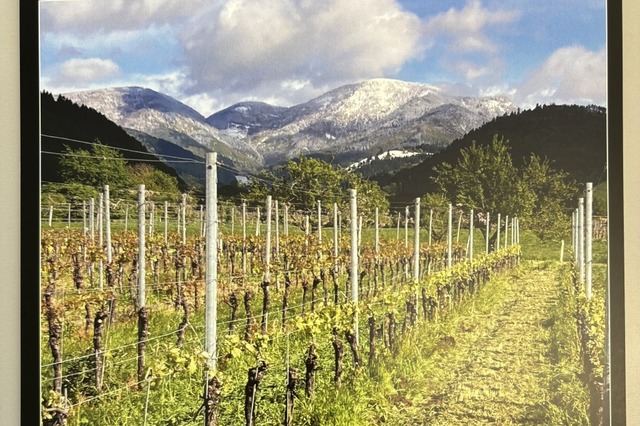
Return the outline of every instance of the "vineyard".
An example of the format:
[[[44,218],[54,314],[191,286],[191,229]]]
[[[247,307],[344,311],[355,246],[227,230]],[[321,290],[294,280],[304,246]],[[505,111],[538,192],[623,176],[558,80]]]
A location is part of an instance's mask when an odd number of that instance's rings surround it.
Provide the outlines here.
[[[529,269],[548,267],[547,262],[521,264],[525,251],[517,218],[485,216],[483,223],[474,223],[474,214],[451,207],[443,218],[428,210],[428,226],[420,227],[420,200],[404,209],[405,216],[359,210],[354,190],[349,200],[349,211],[340,211],[337,204],[314,211],[296,211],[267,198],[264,205],[254,209],[244,205],[188,204],[186,196],[177,204],[147,202],[143,185],[136,204],[110,200],[107,187],[99,200],[43,209],[41,236],[41,368],[42,416],[44,425],[125,425],[326,425],[417,424],[434,416],[435,402],[417,392],[412,380],[430,375],[439,379],[459,361],[447,358],[465,338],[452,331],[453,324],[470,332],[484,320],[477,312],[507,303],[500,298],[517,297],[520,291],[506,289]],[[554,357],[572,356],[583,361],[585,373],[579,374],[591,399],[580,415],[585,424],[595,424],[602,403],[604,296],[605,278],[596,266],[593,295],[585,293],[578,260],[586,253],[567,247],[567,261],[553,267],[559,293],[556,309],[564,308],[573,319],[573,334],[580,332],[582,347],[567,356],[567,342],[558,341]],[[554,384],[559,398],[574,381]],[[424,360],[442,358],[448,364],[427,367]],[[577,239],[577,214],[574,218],[573,248],[585,243]],[[554,401],[559,411],[573,402]],[[439,223],[441,239],[432,238]]]

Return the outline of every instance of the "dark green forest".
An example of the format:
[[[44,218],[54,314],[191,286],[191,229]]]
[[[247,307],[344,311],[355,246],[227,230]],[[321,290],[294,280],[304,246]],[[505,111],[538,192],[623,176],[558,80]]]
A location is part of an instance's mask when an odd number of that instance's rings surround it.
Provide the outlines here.
[[[124,157],[128,166],[146,164],[156,170],[176,179],[180,192],[195,191],[203,192],[205,174],[204,159],[185,149],[171,143],[140,132],[132,132],[135,137],[94,109],[77,104],[62,96],[54,97],[51,93],[41,92],[41,179],[43,183],[80,184],[85,182],[71,182],[61,174],[60,154],[65,153],[67,149],[91,151],[92,144],[98,142],[116,150]],[[222,168],[217,175],[221,194],[233,195],[238,192],[237,183],[234,173]],[[193,161],[172,162],[170,166],[158,159],[164,156],[171,156]],[[233,163],[224,158],[220,158],[221,162],[233,167]]]
[[[63,182],[59,160],[60,156],[52,153],[64,153],[68,147],[73,150],[90,150],[91,146],[83,142],[95,143],[96,138],[103,144],[113,148],[120,148],[126,150],[119,151],[126,160],[129,165],[148,163],[154,168],[176,178],[181,191],[187,189],[186,183],[179,177],[174,169],[163,163],[153,154],[139,141],[128,134],[120,127],[92,108],[78,105],[60,95],[57,99],[51,94],[44,91],[41,95],[41,178],[43,182]]]
[[[509,143],[514,165],[520,169],[533,154],[549,159],[554,169],[560,169],[569,174],[568,178],[580,183],[591,181],[594,186],[606,180],[606,115],[605,108],[594,106],[560,105],[546,105],[499,117],[453,142],[446,148],[417,165],[392,175],[376,175],[375,180],[390,193],[392,201],[406,201],[430,192],[437,192],[438,188],[433,179],[435,175],[434,167],[443,163],[455,164],[458,160],[461,149],[470,147],[474,141],[481,146],[489,145],[496,134]]]

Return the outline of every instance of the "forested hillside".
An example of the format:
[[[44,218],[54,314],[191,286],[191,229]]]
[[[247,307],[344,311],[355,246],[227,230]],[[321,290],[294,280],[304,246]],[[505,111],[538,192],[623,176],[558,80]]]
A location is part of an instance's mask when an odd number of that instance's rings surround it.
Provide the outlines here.
[[[391,175],[377,176],[376,180],[385,188],[391,192],[393,200],[409,200],[437,190],[432,178],[434,176],[433,167],[444,162],[456,164],[461,149],[468,147],[475,141],[479,145],[489,145],[496,134],[509,141],[513,161],[516,167],[522,166],[527,158],[533,153],[551,160],[555,169],[561,169],[569,174],[569,178],[579,182],[591,181],[596,185],[606,180],[606,114],[604,108],[595,106],[557,105],[550,105],[503,116],[495,119],[481,127],[470,132],[462,138],[455,141],[445,149],[413,167]]]
[[[103,144],[115,148],[126,149],[120,151],[130,164],[142,163],[150,161],[153,167],[169,175],[177,178],[181,189],[186,189],[186,183],[179,178],[175,170],[158,160],[156,156],[150,153],[141,142],[129,135],[121,128],[94,110],[84,106],[80,106],[63,97],[54,98],[52,94],[43,91],[41,95],[41,131],[42,137],[41,176],[42,182],[61,182],[59,156],[51,153],[62,153],[66,150],[65,145],[74,150],[90,150],[90,145],[76,141],[88,142],[92,143],[98,140]]]

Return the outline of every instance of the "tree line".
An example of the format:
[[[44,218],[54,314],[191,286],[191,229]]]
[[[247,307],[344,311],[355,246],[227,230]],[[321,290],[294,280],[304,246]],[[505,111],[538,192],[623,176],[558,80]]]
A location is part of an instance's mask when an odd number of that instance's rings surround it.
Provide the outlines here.
[[[487,213],[518,216],[522,226],[535,232],[541,237],[559,237],[569,229],[570,212],[578,193],[578,186],[564,171],[554,168],[553,162],[532,153],[519,169],[512,160],[510,143],[496,134],[490,144],[473,144],[462,149],[456,163],[445,162],[433,167],[432,181],[437,190],[424,194],[421,198],[424,208],[434,210],[434,216],[444,215],[449,203],[460,209],[474,209],[476,220],[483,222]],[[319,200],[327,209],[335,203],[343,209],[348,205],[348,189],[357,189],[360,212],[373,212],[377,206],[381,215],[390,211],[389,195],[377,183],[362,176],[318,159],[301,157],[292,160],[270,171],[264,171],[250,179],[250,183],[240,187],[240,195],[249,205],[262,206],[267,195],[304,211],[314,211]],[[43,184],[43,193],[86,199],[97,196],[99,189],[108,183],[114,193],[126,197],[135,186],[143,183],[157,201],[179,200],[181,192],[176,178],[146,164],[127,164],[119,151],[97,141],[89,150],[66,148],[65,155],[59,159],[63,184]]]

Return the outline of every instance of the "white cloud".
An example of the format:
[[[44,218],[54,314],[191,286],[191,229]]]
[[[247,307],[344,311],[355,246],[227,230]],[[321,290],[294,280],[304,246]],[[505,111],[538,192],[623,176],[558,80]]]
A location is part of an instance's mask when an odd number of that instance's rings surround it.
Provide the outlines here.
[[[516,91],[515,89],[510,87],[507,85],[498,85],[494,86],[483,87],[479,91],[479,95],[485,97],[506,96],[511,98],[515,95]]]
[[[289,106],[305,102],[336,87],[335,85],[314,85],[308,81],[283,79],[276,88],[269,82],[264,82],[256,87],[239,90],[228,90],[224,87],[210,91],[193,94],[182,94],[176,97],[196,110],[206,117],[222,109],[241,101],[258,101],[280,106]]]
[[[41,29],[47,50],[42,77],[42,87],[53,92],[131,85],[148,87],[179,99],[206,116],[241,100],[256,100],[287,106],[306,101],[340,85],[375,77],[392,77],[408,63],[430,65],[438,78],[445,80],[460,93],[513,95],[522,103],[570,101],[604,103],[605,65],[604,51],[592,52],[578,46],[558,50],[519,86],[505,87],[503,80],[507,68],[506,39],[498,35],[505,31],[525,31],[514,23],[529,24],[521,12],[530,8],[567,9],[564,2],[545,1],[535,5],[515,0],[468,0],[462,8],[453,8],[422,20],[402,7],[401,0],[202,0],[113,0],[41,1]],[[604,0],[587,0],[600,8]]]
[[[56,94],[81,90],[89,90],[100,89],[108,87],[138,86],[148,88],[179,99],[183,96],[182,88],[187,83],[184,71],[177,70],[169,73],[148,75],[142,74],[124,75],[120,74],[109,76],[105,76],[103,80],[99,79],[85,81],[79,83],[77,76],[72,75],[67,78],[60,78],[59,73],[52,77],[42,76],[40,84],[42,89]],[[77,60],[67,61],[72,63]]]
[[[470,52],[493,53],[498,51],[498,45],[486,36],[487,30],[501,25],[510,24],[518,20],[520,15],[517,11],[499,10],[501,9],[491,10],[484,8],[480,0],[469,0],[465,7],[459,10],[452,8],[431,18],[425,23],[424,30],[425,36],[429,38],[446,38],[448,49],[454,52]]]
[[[390,76],[397,72],[410,60],[420,58],[425,50],[421,44],[421,21],[417,16],[404,10],[398,0],[329,0],[321,2],[309,0],[221,0],[217,1],[191,0],[180,2],[173,0],[144,0],[132,2],[118,1],[45,2],[41,4],[41,28],[52,54],[69,55],[73,52],[80,52],[85,56],[102,56],[97,52],[107,52],[126,62],[134,52],[143,51],[141,38],[154,45],[157,58],[159,40],[170,40],[173,50],[182,52],[182,58],[174,58],[175,67],[181,69],[182,78],[174,80],[182,86],[172,88],[184,98],[201,105],[227,105],[245,99],[270,99],[284,106],[305,101],[339,85],[375,77]],[[42,81],[63,85],[46,74]]]
[[[105,31],[100,29],[90,33],[85,34],[80,32],[53,32],[44,30],[41,38],[48,48],[58,52],[69,49],[70,53],[91,52],[100,52],[103,54],[117,52],[125,52],[130,51],[140,54],[140,46],[155,43],[159,43],[159,40],[168,40],[165,43],[169,42],[173,36],[172,32],[175,30],[168,26],[162,26],[150,25],[150,26],[133,29]]]
[[[504,46],[496,34],[504,30],[510,30],[515,22],[521,19],[522,13],[515,7],[508,9],[499,4],[488,7],[479,0],[468,0],[464,7],[457,9],[453,7],[426,20],[423,27],[423,37],[432,46],[437,46],[438,65],[447,71],[461,83],[468,84],[477,95],[483,86],[496,86],[502,78],[505,70]],[[464,93],[469,92],[465,88]]]
[[[120,69],[118,65],[110,59],[92,58],[86,59],[72,59],[65,62],[60,65],[57,73],[53,79],[53,83],[59,85],[74,82],[82,84],[103,81],[120,75]]]
[[[320,88],[368,78],[389,75],[399,70],[410,59],[419,57],[422,52],[419,45],[420,21],[416,16],[403,10],[395,0],[330,0],[322,2],[303,0],[265,0],[260,3],[246,0],[227,0],[223,6],[203,15],[183,33],[181,41],[185,49],[185,62],[189,68],[189,76],[195,85],[190,89],[193,93],[214,91],[222,87],[227,91],[239,93],[254,93],[266,85],[294,93],[297,85],[302,84],[303,90],[319,93]],[[298,97],[288,102],[300,101]]]
[[[135,85],[148,88],[179,99],[183,94],[184,87],[189,84],[184,69],[180,69],[171,72],[159,74],[152,74],[148,75],[144,74],[136,74],[130,77],[130,81],[135,82]]]
[[[452,49],[454,52],[469,53],[477,52],[488,53],[494,53],[498,52],[498,48],[495,43],[493,43],[486,37],[480,34],[470,34],[470,35],[458,37],[456,42]]]
[[[606,100],[606,52],[604,48],[598,51],[591,51],[581,46],[575,45],[561,48],[552,53],[546,61],[531,72],[527,79],[518,86],[515,98],[523,107],[531,107],[537,103],[578,104],[591,104],[604,105]]]
[[[228,106],[223,104],[219,102],[219,100],[207,94],[201,93],[185,97],[179,98],[180,102],[184,103],[198,112],[206,118],[216,112]]]
[[[488,75],[492,74],[493,70],[489,67],[484,65],[480,65],[469,61],[461,60],[450,65],[449,68],[454,71],[460,75],[464,76],[465,80],[469,82],[472,82],[477,80]]]

